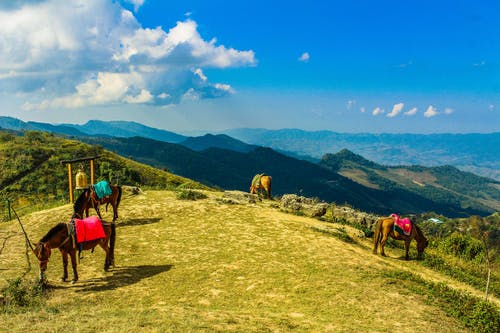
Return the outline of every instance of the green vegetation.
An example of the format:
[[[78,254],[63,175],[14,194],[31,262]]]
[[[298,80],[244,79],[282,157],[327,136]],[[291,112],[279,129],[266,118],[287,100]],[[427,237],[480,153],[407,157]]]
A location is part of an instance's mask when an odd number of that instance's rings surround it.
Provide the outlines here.
[[[92,156],[101,156],[96,161],[95,173],[96,181],[105,180],[122,185],[139,186],[146,188],[173,189],[179,186],[186,188],[208,188],[191,180],[132,161],[105,150],[100,145],[89,145],[78,141],[65,139],[45,132],[28,131],[24,132],[15,132],[0,130],[0,163],[2,167],[0,171],[0,220],[5,220],[7,213],[7,198],[13,207],[26,213],[44,208],[54,207],[68,201],[68,168],[59,161]],[[90,176],[89,165],[83,164],[89,180]],[[73,173],[76,173],[77,165],[73,165]]]

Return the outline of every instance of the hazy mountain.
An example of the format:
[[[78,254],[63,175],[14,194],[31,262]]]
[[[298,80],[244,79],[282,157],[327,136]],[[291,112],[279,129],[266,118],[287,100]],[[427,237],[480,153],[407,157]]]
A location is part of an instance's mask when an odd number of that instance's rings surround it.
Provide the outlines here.
[[[201,151],[194,151],[178,144],[172,144],[139,137],[129,138],[106,138],[90,137],[81,139],[89,143],[95,144],[122,155],[159,168],[165,168],[174,173],[212,186],[228,189],[247,191],[251,180],[255,174],[264,172],[273,176],[273,194],[278,195],[289,193],[294,193],[341,204],[347,203],[362,210],[384,214],[394,211],[404,213],[414,213],[432,211],[448,216],[464,216],[473,214],[488,215],[495,211],[494,205],[498,205],[499,199],[490,193],[476,192],[476,188],[468,192],[466,183],[454,184],[455,188],[446,188],[453,182],[460,182],[463,177],[463,172],[453,168],[457,175],[447,183],[441,183],[435,186],[427,186],[422,192],[406,186],[409,181],[405,179],[403,171],[399,181],[395,174],[392,178],[380,176],[382,186],[375,182],[363,181],[345,172],[346,168],[345,164],[333,161],[333,156],[327,156],[320,165],[290,157],[268,148],[258,147],[248,152],[240,152],[217,148],[211,148]],[[346,163],[352,163],[360,166],[360,173],[374,173],[377,168],[385,168],[345,150],[338,156],[347,155]],[[486,186],[498,186],[498,182],[490,180]],[[463,193],[456,193],[460,187]],[[480,199],[474,200],[475,194]],[[336,165],[333,169],[329,163]]]
[[[301,155],[309,155],[316,158],[321,158],[324,154],[337,152],[343,149],[348,149],[372,161],[386,165],[418,165],[429,166],[452,165],[466,171],[470,171],[480,175],[495,179],[500,181],[500,132],[485,134],[373,134],[364,133],[355,134],[326,131],[305,131],[297,129],[268,130],[264,129],[235,129],[224,131],[224,133],[250,144],[265,146],[278,150],[294,152]]]
[[[202,136],[196,137],[190,137],[179,143],[182,145],[196,151],[201,151],[210,148],[219,148],[231,150],[239,152],[248,152],[258,147],[254,145],[249,145],[241,141],[224,134],[212,135],[214,134],[207,134]]]

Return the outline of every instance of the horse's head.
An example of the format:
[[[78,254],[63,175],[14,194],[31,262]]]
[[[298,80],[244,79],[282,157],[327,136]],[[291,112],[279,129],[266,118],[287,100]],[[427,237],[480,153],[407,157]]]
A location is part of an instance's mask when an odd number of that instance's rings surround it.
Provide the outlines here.
[[[417,250],[418,254],[417,255],[417,259],[421,259],[424,251],[428,245],[428,241],[424,235],[422,233],[418,227],[416,227],[417,231],[417,237],[415,238],[417,242]]]
[[[51,254],[51,250],[48,244],[41,241],[35,244],[34,243],[34,247],[33,251],[35,255],[39,261],[40,273],[40,279],[43,280],[45,270],[47,269],[49,259]]]

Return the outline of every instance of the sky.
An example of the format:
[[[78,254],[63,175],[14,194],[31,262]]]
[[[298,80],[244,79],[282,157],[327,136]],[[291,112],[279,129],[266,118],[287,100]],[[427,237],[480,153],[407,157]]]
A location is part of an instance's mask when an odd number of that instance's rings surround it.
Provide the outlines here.
[[[496,0],[466,1],[414,0],[405,1],[333,0],[291,1],[277,0],[230,1],[224,0],[129,0],[115,1],[93,0],[0,0],[0,115],[27,121],[82,124],[92,119],[134,121],[150,126],[185,134],[223,131],[232,128],[293,128],[354,133],[487,133],[500,131],[500,2]]]

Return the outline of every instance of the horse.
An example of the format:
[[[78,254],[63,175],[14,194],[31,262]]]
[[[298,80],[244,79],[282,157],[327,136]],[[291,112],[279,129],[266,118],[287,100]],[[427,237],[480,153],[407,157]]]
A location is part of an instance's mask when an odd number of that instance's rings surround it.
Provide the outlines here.
[[[264,190],[266,192],[266,196],[269,200],[271,197],[272,177],[264,174],[257,174],[259,175],[255,175],[252,181],[250,188],[250,193],[253,194],[257,194],[259,189],[260,190]]]
[[[77,263],[76,259],[77,247],[75,241],[75,237],[71,231],[72,227],[71,222],[67,223],[62,222],[57,224],[48,231],[46,235],[41,238],[40,241],[34,244],[33,252],[39,261],[40,274],[39,277],[40,281],[45,281],[45,272],[47,268],[52,249],[58,248],[61,253],[63,262],[63,272],[62,281],[65,282],[68,278],[68,253],[70,257],[73,271],[73,277],[72,284],[78,281]],[[92,250],[98,245],[103,248],[106,254],[104,265],[104,270],[108,271],[110,266],[114,266],[114,250],[116,235],[115,226],[115,222],[109,222],[101,221],[105,236],[105,238],[98,239],[81,243],[81,250]]]
[[[83,218],[84,211],[87,218],[89,215],[89,209],[92,208],[96,210],[98,216],[102,219],[102,217],[99,209],[100,205],[106,203],[105,207],[107,212],[108,203],[112,205],[113,211],[113,222],[115,222],[118,217],[118,207],[121,200],[122,190],[121,186],[108,184],[111,190],[111,195],[103,197],[99,199],[94,187],[92,186],[89,188],[83,190],[83,191],[76,200],[74,204],[74,212],[79,218]]]
[[[421,259],[423,253],[425,249],[428,245],[428,241],[423,234],[421,230],[417,225],[413,224],[411,232],[409,236],[400,233],[394,230],[394,221],[392,217],[386,217],[378,220],[375,227],[374,239],[374,243],[373,254],[377,254],[377,247],[380,242],[381,251],[380,252],[382,256],[386,256],[384,249],[387,240],[389,236],[396,240],[404,240],[405,244],[405,259],[409,261],[409,249],[411,241],[415,239],[417,243],[417,250],[418,252],[417,259]]]

